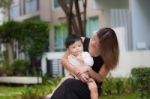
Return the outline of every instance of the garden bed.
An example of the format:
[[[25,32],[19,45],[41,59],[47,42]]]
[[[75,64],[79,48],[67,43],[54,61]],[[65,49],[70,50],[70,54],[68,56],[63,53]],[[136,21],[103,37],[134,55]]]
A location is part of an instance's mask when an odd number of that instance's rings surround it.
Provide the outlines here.
[[[37,84],[42,83],[42,78],[40,77],[36,77],[22,76],[6,76],[4,77],[0,77],[0,83],[4,83],[17,84]]]

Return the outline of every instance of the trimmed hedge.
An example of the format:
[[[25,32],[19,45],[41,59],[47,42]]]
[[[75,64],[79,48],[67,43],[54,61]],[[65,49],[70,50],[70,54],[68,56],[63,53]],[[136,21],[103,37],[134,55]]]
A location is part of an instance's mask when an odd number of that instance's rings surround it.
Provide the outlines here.
[[[124,78],[117,77],[117,79],[115,76],[115,78],[111,76],[107,77],[103,82],[102,87],[102,95],[113,95],[117,94],[118,95],[125,94],[134,93],[135,92],[135,88],[136,84],[133,78],[132,77]]]
[[[133,68],[131,72],[133,76],[134,77],[137,84],[137,89],[136,87],[137,90],[137,94],[139,98],[140,96],[140,99],[150,99],[150,67],[145,67],[143,68]]]

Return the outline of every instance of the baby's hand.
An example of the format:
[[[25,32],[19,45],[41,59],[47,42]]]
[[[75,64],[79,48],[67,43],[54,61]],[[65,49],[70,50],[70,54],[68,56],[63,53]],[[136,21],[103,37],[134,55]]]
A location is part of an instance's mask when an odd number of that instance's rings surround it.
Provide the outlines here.
[[[77,60],[78,59],[82,62],[84,62],[84,60],[82,56],[80,55],[82,54],[78,54],[77,56]]]

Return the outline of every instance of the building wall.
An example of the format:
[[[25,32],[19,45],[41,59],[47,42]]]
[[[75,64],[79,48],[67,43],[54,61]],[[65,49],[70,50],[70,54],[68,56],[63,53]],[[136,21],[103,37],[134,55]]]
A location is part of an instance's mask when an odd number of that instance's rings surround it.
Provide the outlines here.
[[[51,22],[52,20],[51,15],[52,17],[51,9],[52,11],[51,5],[52,7],[51,2],[50,0],[43,0],[45,1],[41,0],[39,1],[40,7],[40,17],[41,19],[46,21]]]
[[[98,10],[102,10],[103,18],[103,22],[104,24],[102,25],[107,26],[111,26],[111,11],[110,13],[111,9],[128,9],[129,5],[128,0],[93,0],[95,1],[95,5],[94,3],[96,9]]]
[[[150,34],[150,27],[149,29],[150,23],[150,12],[149,7],[150,1],[148,0],[140,1],[142,0],[131,0],[130,3],[130,8],[132,16],[132,26],[133,40],[134,50],[136,50],[140,49],[140,48],[137,48],[137,45],[139,45],[139,47],[141,47],[141,50],[143,46],[143,50],[145,46],[146,49],[150,49],[150,38],[149,40]]]
[[[128,51],[125,49],[125,45],[124,38],[125,31],[124,27],[120,27],[118,28],[114,28],[114,29],[116,32],[119,44],[120,53],[118,65],[117,65],[116,69],[115,69],[111,71],[111,75],[115,77],[126,77],[131,76],[131,71],[133,68],[142,67],[150,67],[150,60],[149,62],[150,56],[150,52],[149,50],[137,51]]]

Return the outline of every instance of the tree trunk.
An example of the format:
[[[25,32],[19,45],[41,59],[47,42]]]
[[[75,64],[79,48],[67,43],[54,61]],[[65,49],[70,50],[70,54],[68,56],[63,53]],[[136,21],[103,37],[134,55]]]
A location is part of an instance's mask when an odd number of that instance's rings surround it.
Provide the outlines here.
[[[82,15],[80,10],[79,1],[80,0],[70,0],[69,4],[65,3],[65,0],[59,0],[59,2],[61,6],[61,7],[66,15],[66,17],[68,25],[68,32],[69,36],[71,34],[77,34],[81,36],[85,36],[86,24],[86,10],[87,0],[82,0],[83,5],[84,9],[84,16],[82,21],[82,17],[81,17]],[[71,9],[73,9],[74,6],[75,12]],[[83,20],[83,24],[82,22]]]
[[[13,52],[12,47],[10,43],[7,43],[6,46],[6,54],[7,52],[6,56],[7,54],[6,58],[7,56],[6,62],[8,58],[8,65],[12,64],[14,59],[13,58]]]

